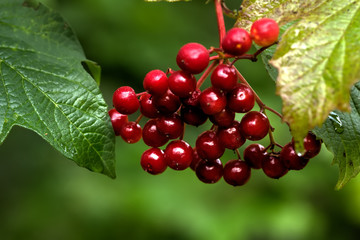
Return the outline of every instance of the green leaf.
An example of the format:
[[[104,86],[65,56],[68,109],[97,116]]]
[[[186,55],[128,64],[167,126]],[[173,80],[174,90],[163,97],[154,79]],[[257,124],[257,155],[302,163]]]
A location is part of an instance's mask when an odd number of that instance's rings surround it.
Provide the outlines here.
[[[358,82],[351,90],[350,99],[351,113],[345,113],[338,111],[331,112],[329,117],[325,122],[321,128],[317,128],[313,131],[318,137],[322,138],[328,150],[332,152],[334,156],[334,160],[333,163],[339,165],[339,177],[338,182],[335,188],[340,189],[352,178],[356,176],[360,171],[360,97],[360,83]]]
[[[328,0],[279,0],[275,1],[271,0],[244,0],[241,6],[241,9],[238,13],[237,21],[234,26],[244,28],[248,30],[250,29],[251,25],[255,20],[266,17],[267,18],[271,18],[277,21],[280,26],[298,19],[303,18],[307,16],[320,6]]]
[[[277,90],[283,101],[283,110],[284,120],[289,123],[295,140],[297,148],[300,152],[303,148],[301,143],[308,130],[320,125],[324,122],[331,111],[335,109],[349,111],[349,92],[352,85],[360,79],[360,33],[360,1],[349,0],[339,1],[334,0],[325,2],[285,32],[271,63],[278,69]]]
[[[33,130],[68,158],[74,160],[78,165],[97,172],[101,172],[111,177],[115,177],[114,162],[114,142],[115,138],[107,111],[107,106],[96,83],[82,66],[81,61],[88,62],[76,37],[69,26],[58,14],[39,4],[34,1],[8,0],[1,0],[0,5],[0,77],[1,81],[0,92],[0,144],[4,141],[14,124]]]

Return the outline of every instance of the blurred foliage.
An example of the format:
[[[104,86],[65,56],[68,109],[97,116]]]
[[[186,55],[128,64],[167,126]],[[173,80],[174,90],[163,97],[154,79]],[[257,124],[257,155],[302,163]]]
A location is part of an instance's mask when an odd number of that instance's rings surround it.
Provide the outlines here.
[[[140,154],[147,148],[143,143],[128,145],[118,139],[116,169],[118,178],[114,180],[79,167],[67,160],[33,132],[15,127],[0,149],[1,162],[0,175],[0,239],[25,239],[29,240],[66,239],[192,239],[196,240],[275,239],[357,239],[360,232],[360,178],[356,178],[340,191],[333,191],[338,176],[337,168],[330,165],[332,157],[324,148],[319,156],[313,159],[304,170],[290,172],[280,180],[268,179],[261,171],[253,171],[251,179],[245,186],[235,188],[228,185],[222,180],[218,184],[208,185],[201,183],[190,169],[179,172],[168,170],[160,176],[152,176],[144,172],[139,165]],[[110,107],[113,92],[121,85],[130,85],[140,90],[143,77],[149,70],[156,68],[165,70],[169,67],[176,69],[175,57],[179,47],[188,42],[199,42],[207,46],[216,46],[218,41],[215,15],[212,5],[201,1],[170,3],[146,3],[141,0],[46,0],[46,4],[60,11],[78,34],[88,58],[99,63],[103,67],[101,89]],[[236,65],[267,104],[280,111],[281,103],[275,92],[274,82],[268,77],[261,61],[255,63],[239,61]],[[274,115],[271,120],[276,130],[275,137],[282,145],[291,139],[287,129]],[[193,145],[195,136],[207,127],[187,128],[186,138]],[[236,156],[229,150],[224,157],[224,162]],[[227,18],[227,27],[231,26],[235,21]]]

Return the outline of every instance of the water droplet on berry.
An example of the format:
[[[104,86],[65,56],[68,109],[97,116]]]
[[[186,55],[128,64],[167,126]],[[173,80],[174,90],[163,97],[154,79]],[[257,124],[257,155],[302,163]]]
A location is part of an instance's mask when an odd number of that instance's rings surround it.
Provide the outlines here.
[[[334,112],[330,112],[329,117],[330,121],[331,121],[334,128],[335,132],[340,134],[343,133],[344,129],[343,124],[339,116],[339,115]]]

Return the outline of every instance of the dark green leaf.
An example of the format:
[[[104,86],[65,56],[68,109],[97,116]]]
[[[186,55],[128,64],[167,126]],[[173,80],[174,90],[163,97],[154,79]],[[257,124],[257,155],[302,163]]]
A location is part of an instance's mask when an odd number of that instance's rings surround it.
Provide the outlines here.
[[[114,136],[107,110],[107,106],[96,83],[82,66],[81,61],[88,62],[76,37],[67,23],[56,13],[34,1],[8,0],[1,0],[0,5],[0,78],[2,83],[0,87],[0,144],[4,141],[11,128],[16,125],[31,129],[37,133],[68,158],[74,160],[78,165],[97,172],[101,172],[111,177],[115,177],[114,164]]]
[[[349,180],[357,175],[360,171],[360,97],[360,83],[357,83],[351,90],[351,98],[350,102],[351,110],[350,114],[337,111],[332,112],[321,128],[316,128],[313,132],[323,140],[326,146],[334,155],[334,164],[338,164],[340,173],[338,182],[335,189],[341,189]]]

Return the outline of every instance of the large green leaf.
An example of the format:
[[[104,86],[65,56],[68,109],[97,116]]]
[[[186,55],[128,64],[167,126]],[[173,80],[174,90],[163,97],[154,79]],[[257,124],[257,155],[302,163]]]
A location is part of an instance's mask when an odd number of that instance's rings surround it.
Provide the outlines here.
[[[357,175],[360,171],[360,98],[360,83],[357,83],[351,90],[351,102],[350,100],[351,109],[351,113],[344,113],[337,111],[331,112],[329,117],[321,128],[317,128],[314,130],[315,134],[322,138],[327,147],[334,155],[334,159],[333,163],[338,164],[340,173],[338,182],[335,189],[341,189],[349,180]]]
[[[296,142],[300,143],[308,130],[320,125],[325,121],[331,111],[335,109],[349,111],[349,91],[352,85],[360,79],[360,38],[360,1],[349,0],[337,1],[325,1],[306,17],[295,24],[284,34],[271,63],[280,70],[277,82],[277,90],[283,101],[283,108],[284,120],[289,123]],[[301,144],[296,144],[300,150]]]
[[[37,133],[68,158],[74,160],[78,165],[97,172],[101,172],[111,177],[115,177],[114,164],[114,135],[107,112],[107,106],[94,79],[85,71],[81,63],[87,64],[93,74],[98,76],[99,70],[86,60],[79,42],[67,23],[56,13],[34,1],[10,0],[1,0],[0,5],[0,77],[1,81],[0,90],[0,144],[4,141],[11,128],[16,125],[31,129]]]

